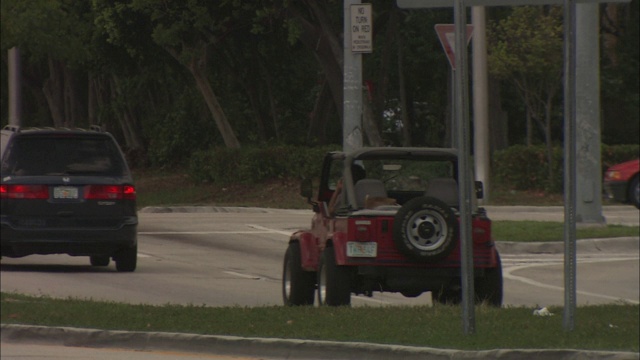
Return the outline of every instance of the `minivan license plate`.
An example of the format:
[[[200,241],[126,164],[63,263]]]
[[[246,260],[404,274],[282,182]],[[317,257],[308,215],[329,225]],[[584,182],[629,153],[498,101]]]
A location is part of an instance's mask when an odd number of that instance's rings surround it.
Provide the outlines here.
[[[78,188],[74,187],[55,187],[54,190],[54,198],[57,199],[77,199],[78,197]]]
[[[377,257],[377,242],[347,242],[347,256],[352,257]]]

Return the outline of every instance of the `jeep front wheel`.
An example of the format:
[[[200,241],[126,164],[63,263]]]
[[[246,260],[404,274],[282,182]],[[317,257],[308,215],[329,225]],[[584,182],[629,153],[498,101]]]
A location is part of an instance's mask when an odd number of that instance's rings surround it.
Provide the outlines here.
[[[301,252],[299,243],[290,243],[285,254],[283,270],[282,291],[284,304],[288,306],[308,305],[312,305],[314,301],[314,296],[316,276],[314,272],[304,271],[301,265]]]
[[[331,246],[324,249],[321,257],[318,272],[318,302],[320,306],[326,305],[333,306],[337,306],[350,305],[351,301],[350,274],[349,268],[342,266],[336,264],[334,249]]]
[[[456,245],[457,233],[457,220],[451,208],[441,200],[431,197],[420,197],[408,201],[396,214],[393,227],[393,237],[398,250],[410,258],[426,262],[437,261],[449,255]]]

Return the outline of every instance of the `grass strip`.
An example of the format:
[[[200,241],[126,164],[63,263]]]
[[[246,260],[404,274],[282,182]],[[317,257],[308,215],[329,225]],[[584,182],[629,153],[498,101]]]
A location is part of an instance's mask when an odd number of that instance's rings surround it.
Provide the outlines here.
[[[564,223],[560,222],[540,221],[492,221],[492,235],[495,241],[536,242],[562,241],[564,234]],[[640,228],[636,226],[606,225],[604,226],[576,228],[576,239],[606,238],[623,237],[638,237],[640,233]]]
[[[499,309],[483,306],[476,307],[476,334],[464,336],[462,328],[461,308],[456,306],[330,307],[211,307],[191,305],[134,305],[121,303],[75,299],[56,299],[48,297],[36,297],[10,293],[0,293],[0,318],[2,323],[103,329],[114,330],[175,332],[214,335],[366,342],[470,350],[509,348],[539,349],[570,348],[576,349],[637,352],[640,348],[639,331],[640,306],[621,303],[578,307],[576,314],[576,327],[571,333],[563,330],[561,308],[549,308],[556,315],[546,317],[534,316],[532,308],[516,307]]]

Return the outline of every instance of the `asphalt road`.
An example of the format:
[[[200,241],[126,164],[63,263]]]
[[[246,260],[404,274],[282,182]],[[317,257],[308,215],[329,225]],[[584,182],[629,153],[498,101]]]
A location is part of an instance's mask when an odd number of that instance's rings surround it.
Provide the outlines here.
[[[2,258],[0,281],[2,291],[61,297],[73,297],[136,303],[163,304],[171,303],[216,306],[242,305],[247,306],[280,305],[282,260],[289,234],[310,224],[311,211],[257,209],[251,208],[198,208],[166,209],[159,208],[140,211],[139,243],[139,269],[133,273],[117,273],[113,264],[105,268],[90,267],[87,259],[60,255],[27,257],[19,259]],[[640,298],[639,257],[638,238],[579,241],[577,279],[578,305],[624,301],[637,304]],[[562,306],[564,301],[562,244],[530,244],[525,246],[502,242],[499,246],[502,255],[505,281],[505,306]],[[488,208],[489,216],[496,220],[544,218],[550,216],[556,221],[562,221],[562,208],[509,208]],[[431,302],[428,294],[415,298],[405,298],[400,295],[375,293],[373,298],[353,297],[354,306],[368,305],[427,304]],[[614,217],[617,223],[629,225],[638,224],[638,211],[631,207],[604,208],[608,221]],[[6,351],[15,348],[6,346],[3,339],[2,359],[12,359]],[[53,359],[53,351],[45,350],[44,355],[33,359]],[[15,359],[29,358],[16,351]],[[114,353],[114,358],[125,358],[122,354]],[[160,353],[158,359],[164,359],[165,353]]]

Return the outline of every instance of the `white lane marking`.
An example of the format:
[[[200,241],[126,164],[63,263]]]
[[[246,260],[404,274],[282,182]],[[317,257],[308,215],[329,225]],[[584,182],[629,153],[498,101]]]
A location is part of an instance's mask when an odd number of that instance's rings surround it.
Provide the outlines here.
[[[157,232],[138,232],[138,235],[198,235],[219,234],[258,234],[271,233],[268,231],[161,231]]]
[[[504,269],[503,278],[522,282],[530,285],[557,291],[565,291],[564,287],[556,286],[540,282],[521,276],[513,275],[512,272],[519,270],[528,268],[562,264],[563,262],[553,260],[545,263],[539,263],[524,265],[507,267]],[[621,300],[633,304],[640,304],[640,301],[633,299],[629,299],[601,294],[600,294],[577,290],[576,293],[582,295],[601,298],[615,301],[619,301]],[[625,261],[638,259],[638,257],[627,257],[625,258],[616,258],[594,259],[586,259],[578,261],[580,263],[593,263],[619,261]]]
[[[254,280],[262,280],[262,278],[258,276],[247,274],[240,273],[236,272],[228,271],[222,271],[226,274],[242,278]]]
[[[271,233],[276,233],[288,236],[292,236],[290,235],[294,232],[289,231],[285,231],[274,229],[268,228],[263,226],[252,224],[246,224],[248,227],[256,229],[265,231]]]
[[[199,235],[222,234],[279,234],[289,236],[294,232],[280,230],[269,228],[263,226],[252,224],[245,224],[246,226],[256,230],[241,231],[237,230],[219,231],[158,231],[138,232],[138,235]]]
[[[376,299],[364,296],[361,296],[353,295],[351,296],[352,300],[360,300],[365,302],[369,302],[381,304],[391,304],[391,302]]]

